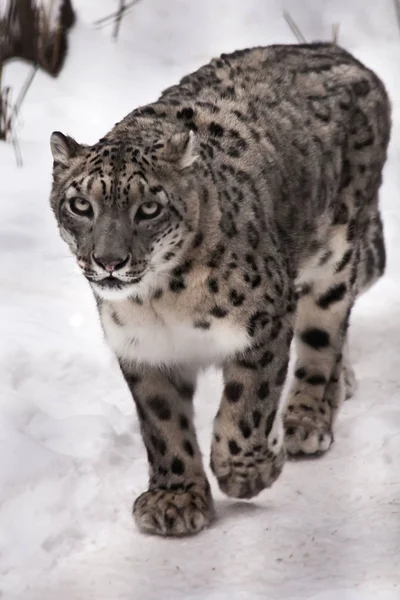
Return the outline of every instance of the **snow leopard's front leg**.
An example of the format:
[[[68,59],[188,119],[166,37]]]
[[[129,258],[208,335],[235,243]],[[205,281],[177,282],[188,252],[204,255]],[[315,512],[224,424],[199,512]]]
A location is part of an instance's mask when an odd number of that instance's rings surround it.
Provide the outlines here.
[[[284,440],[280,401],[283,386],[286,376],[288,364],[293,321],[291,312],[281,316],[271,316],[269,312],[261,310],[251,315],[248,330],[253,336],[253,344],[247,351],[224,365],[224,391],[220,407],[215,419],[211,455],[211,467],[218,480],[221,490],[229,496],[237,498],[251,498],[272,484],[280,474],[285,460]]]
[[[163,535],[187,535],[196,533],[208,525],[212,519],[214,511],[210,488],[203,468],[192,417],[193,409],[192,402],[195,389],[196,374],[176,368],[165,372],[160,369],[146,366],[134,369],[131,364],[121,364],[121,368],[135,401],[143,439],[147,451],[149,467],[149,489],[135,500],[133,510],[134,518],[140,530],[147,533]]]

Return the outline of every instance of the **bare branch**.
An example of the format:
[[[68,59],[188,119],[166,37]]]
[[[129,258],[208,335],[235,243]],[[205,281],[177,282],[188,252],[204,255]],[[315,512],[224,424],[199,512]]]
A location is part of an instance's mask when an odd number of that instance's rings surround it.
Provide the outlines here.
[[[119,4],[119,8],[116,19],[115,18],[114,26],[113,37],[115,41],[117,40],[125,7],[125,0],[120,0]]]
[[[10,129],[12,135],[11,139],[14,150],[14,151],[16,158],[16,162],[18,167],[22,167],[23,165],[22,153],[21,152],[17,135],[15,128],[12,121],[12,123]]]
[[[73,25],[75,21],[75,14],[72,7],[72,0],[62,0],[58,2],[51,0],[46,4],[41,0],[7,0],[5,8],[0,15],[0,140],[11,141],[13,146],[18,166],[24,165],[17,135],[17,118],[30,87],[39,68],[43,68],[50,75],[56,76],[61,69],[67,52],[67,32]],[[16,101],[11,102],[11,89],[3,84],[1,80],[2,70],[5,62],[12,58],[18,58],[32,63],[33,67],[23,84]]]
[[[18,96],[16,101],[12,107],[11,102],[11,91],[9,87],[1,88],[0,86],[0,139],[6,140],[10,139],[13,146],[17,162],[17,166],[23,166],[22,154],[19,145],[15,124],[23,102],[39,67],[36,64],[25,81]]]
[[[283,15],[292,32],[296,38],[299,43],[307,43],[306,39],[303,35],[301,31],[291,16],[287,11],[283,11]]]
[[[39,66],[35,65],[25,81],[20,91],[16,101],[13,108],[13,117],[17,117],[21,108],[23,102],[30,87],[39,68]]]
[[[5,87],[0,89],[0,140],[7,140],[9,136],[10,130],[10,120],[8,115],[10,106],[10,99],[11,91],[9,87]]]
[[[11,58],[19,58],[40,66],[52,76],[57,76],[62,68],[68,50],[67,32],[74,25],[75,17],[71,0],[62,0],[60,4],[52,1],[44,6],[43,0],[39,2],[32,0],[9,0],[5,11],[0,17],[0,59],[1,63]]]
[[[8,86],[3,86],[2,80],[3,64],[0,60],[0,140],[6,140],[9,138],[10,130],[10,121],[9,114],[11,103],[11,88]]]
[[[400,0],[394,0],[394,7],[398,24],[399,30],[400,32]]]
[[[332,26],[332,42],[334,45],[338,45],[339,35],[340,23],[334,23]]]
[[[124,16],[137,4],[141,1],[139,0],[132,0],[127,3],[123,2],[124,5],[122,9],[119,7],[117,11],[110,14],[105,17],[95,20],[94,24],[96,28],[100,28],[111,24],[116,22],[119,17],[119,15]]]

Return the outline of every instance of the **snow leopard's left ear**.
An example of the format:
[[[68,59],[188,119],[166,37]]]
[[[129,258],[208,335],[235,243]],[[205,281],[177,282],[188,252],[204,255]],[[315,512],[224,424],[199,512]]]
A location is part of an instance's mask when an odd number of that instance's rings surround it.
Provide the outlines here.
[[[194,164],[198,158],[197,149],[197,141],[196,136],[192,130],[187,132],[174,134],[168,139],[163,148],[160,157],[166,162],[175,164],[179,170],[184,171],[189,170]]]
[[[71,159],[79,155],[79,153],[83,150],[83,146],[77,142],[71,137],[65,135],[57,131],[52,133],[50,140],[50,144],[54,162],[54,168],[59,167],[68,168],[70,164]]]

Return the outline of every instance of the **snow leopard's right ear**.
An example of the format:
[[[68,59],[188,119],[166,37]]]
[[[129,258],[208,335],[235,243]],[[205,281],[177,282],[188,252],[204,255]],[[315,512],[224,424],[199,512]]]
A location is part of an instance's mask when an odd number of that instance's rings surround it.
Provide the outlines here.
[[[69,136],[66,136],[58,131],[52,133],[50,140],[50,144],[54,162],[54,167],[60,167],[65,168],[70,166],[70,160],[78,155],[83,148],[79,143]]]
[[[180,171],[188,171],[196,162],[198,158],[197,149],[198,142],[193,131],[174,133],[165,143],[159,155],[161,159],[168,163],[176,165]]]

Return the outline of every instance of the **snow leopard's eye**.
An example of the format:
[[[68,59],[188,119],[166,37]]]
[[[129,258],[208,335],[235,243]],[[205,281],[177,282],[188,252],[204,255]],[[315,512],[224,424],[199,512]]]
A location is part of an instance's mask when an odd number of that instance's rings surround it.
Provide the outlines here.
[[[93,211],[91,203],[87,200],[82,198],[74,197],[69,200],[69,206],[71,211],[75,214],[81,216],[91,217],[93,215]]]
[[[159,203],[155,201],[149,201],[143,203],[138,209],[136,215],[137,219],[141,220],[152,219],[156,218],[162,212],[163,206]]]

